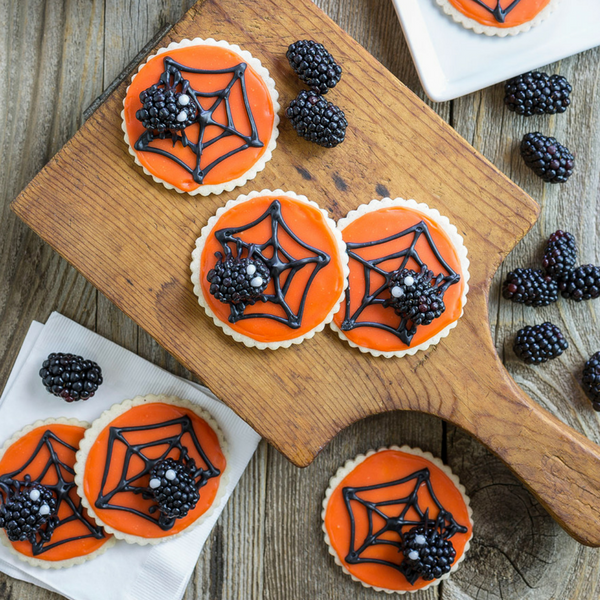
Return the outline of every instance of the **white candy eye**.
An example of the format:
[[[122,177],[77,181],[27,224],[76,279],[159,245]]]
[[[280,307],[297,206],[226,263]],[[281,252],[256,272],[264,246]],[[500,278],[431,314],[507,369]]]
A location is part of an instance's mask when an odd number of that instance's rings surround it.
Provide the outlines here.
[[[391,290],[391,295],[395,298],[399,298],[403,296],[404,292],[401,287],[397,286],[394,286]]]
[[[181,111],[177,116],[177,121],[180,122],[184,122],[187,118],[187,114],[185,111]]]
[[[408,286],[409,287],[413,285],[414,283],[414,278],[410,276],[406,276],[404,280],[404,285]]]
[[[414,561],[419,559],[419,553],[415,550],[413,550],[409,553],[408,558]]]
[[[262,277],[258,276],[252,279],[250,283],[252,287],[259,287],[263,285],[263,281]]]
[[[414,540],[416,544],[420,545],[424,545],[426,544],[426,540],[425,536],[419,534],[415,536]]]
[[[39,514],[44,516],[49,514],[50,512],[50,508],[48,504],[44,504],[40,507],[39,512]]]
[[[184,94],[183,94],[179,97],[178,102],[178,104],[182,106],[187,106],[190,102],[190,98],[188,95]]]
[[[152,489],[157,489],[159,486],[160,488],[161,483],[160,479],[156,478],[152,478],[149,483],[149,487]]]
[[[176,472],[172,469],[168,469],[165,474],[165,478],[168,480],[174,480],[176,477]]]
[[[249,266],[248,264],[246,271],[247,275],[253,275],[256,271],[256,266],[251,264]]]
[[[29,496],[32,501],[37,501],[40,497],[40,491],[36,489],[32,489],[29,495]]]

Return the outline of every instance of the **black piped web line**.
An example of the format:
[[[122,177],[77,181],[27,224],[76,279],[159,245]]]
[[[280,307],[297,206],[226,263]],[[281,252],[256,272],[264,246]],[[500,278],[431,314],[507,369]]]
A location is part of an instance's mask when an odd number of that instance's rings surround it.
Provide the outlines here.
[[[232,250],[229,244],[234,244],[239,259],[245,249],[249,258],[256,256],[266,264],[269,269],[274,286],[274,294],[261,294],[261,300],[280,306],[285,313],[286,317],[265,313],[244,313],[245,306],[241,309],[235,305],[231,304],[229,321],[233,323],[243,319],[262,318],[271,319],[284,324],[293,329],[298,329],[301,325],[306,299],[311,286],[318,272],[330,262],[331,258],[327,253],[305,243],[292,231],[283,218],[280,200],[274,200],[266,211],[253,222],[239,227],[222,229],[215,232],[215,238],[220,242],[226,257],[231,256]],[[295,313],[286,301],[286,296],[297,272],[311,263],[315,265],[303,292],[297,313]],[[271,220],[271,236],[263,244],[253,244],[244,241],[237,236],[263,222],[266,218]],[[279,238],[281,229],[297,244],[315,255],[298,260],[284,248]],[[267,250],[273,251],[271,258],[264,255]],[[281,277],[286,272],[287,277],[282,285]]]
[[[180,84],[182,93],[189,95],[196,109],[196,116],[194,123],[200,124],[199,140],[195,143],[188,138],[185,129],[180,133],[173,131],[158,133],[148,130],[142,133],[134,145],[135,150],[156,153],[171,159],[188,172],[197,184],[202,184],[206,176],[212,169],[223,161],[240,152],[249,148],[259,148],[264,146],[259,137],[257,128],[249,102],[246,88],[245,75],[247,64],[242,62],[230,68],[215,70],[195,69],[179,63],[167,56],[164,60],[165,69],[160,78],[160,83],[168,90],[175,90]],[[183,77],[182,73],[190,73],[204,75],[231,74],[231,79],[225,88],[212,92],[203,92],[192,88],[190,82]],[[236,129],[230,105],[230,93],[239,80],[245,109],[251,129],[251,135],[245,135]],[[204,149],[229,136],[236,136],[243,142],[240,146],[224,154],[202,169],[200,165]],[[189,147],[196,156],[196,165],[192,168],[178,157],[160,148],[149,145],[156,139],[165,139],[171,137],[174,146],[179,142],[185,147]],[[223,102],[227,118],[227,124],[216,121],[213,117],[214,113]],[[220,134],[208,141],[203,141],[208,126],[214,126],[223,130]],[[214,103],[206,110],[197,98],[215,98]]]
[[[443,538],[447,539],[458,533],[466,533],[468,529],[457,522],[449,511],[445,510],[435,494],[431,482],[429,469],[424,468],[404,478],[385,483],[361,487],[343,487],[342,494],[351,524],[351,535],[349,551],[345,558],[346,562],[350,564],[371,563],[381,564],[395,569],[412,578],[400,561],[397,563],[380,559],[360,556],[370,547],[381,545],[388,545],[396,548],[402,558],[402,539],[404,531],[416,526],[431,527],[432,521],[429,517],[429,508],[423,511],[419,504],[419,492],[423,485],[427,488],[431,498],[438,510],[438,515],[433,523],[440,531]],[[373,502],[361,497],[361,493],[402,485],[414,481],[413,490],[406,496],[378,502]],[[368,533],[359,545],[356,539],[355,515],[353,503],[367,511],[368,525]],[[391,516],[382,511],[382,507],[392,507],[397,506],[399,510],[398,516]],[[378,516],[385,522],[378,530],[374,529],[374,515]],[[398,540],[387,539],[380,536],[390,532],[398,533]],[[420,518],[416,519],[408,514],[412,510]],[[414,583],[415,578],[409,583]]]
[[[93,525],[83,514],[84,508],[80,498],[77,505],[70,496],[70,492],[76,485],[74,481],[75,472],[73,468],[61,461],[53,444],[55,443],[63,446],[75,454],[78,449],[66,443],[50,430],[46,430],[40,439],[30,458],[17,470],[0,476],[0,490],[3,503],[13,490],[17,481],[21,486],[34,482],[42,485],[52,491],[57,500],[56,514],[58,515],[64,502],[70,509],[72,513],[62,519],[56,517],[48,521],[46,529],[38,533],[38,539],[32,543],[32,553],[36,556],[63,544],[73,541],[89,538],[101,539],[106,537],[102,527]],[[52,535],[59,527],[75,520],[79,521],[88,529],[89,533],[51,543]],[[29,466],[43,449],[47,449],[50,456],[40,475],[33,480],[26,472]],[[56,477],[56,484],[41,483],[45,476],[54,470]],[[65,478],[63,470],[70,476],[68,482]]]
[[[195,432],[191,418],[187,415],[178,418],[150,425],[126,427],[110,427],[106,459],[99,496],[95,502],[95,508],[102,509],[122,510],[136,515],[156,524],[165,531],[171,529],[175,522],[175,518],[169,518],[159,511],[156,504],[150,504],[148,508],[149,514],[130,507],[110,502],[116,495],[122,493],[141,494],[144,499],[151,499],[148,490],[148,480],[144,481],[156,464],[167,458],[175,448],[180,452],[177,459],[183,462],[191,471],[198,490],[204,486],[210,478],[220,475],[220,471],[212,464],[201,445]],[[111,460],[114,448],[117,443],[125,445],[126,450],[119,482],[112,490],[104,491],[111,466]],[[133,432],[154,431],[175,426],[179,427],[180,431],[174,435],[165,436],[145,443],[131,444],[127,439],[126,435]],[[182,437],[187,434],[190,436],[194,448],[206,465],[206,469],[201,467],[196,468],[195,460],[190,457],[188,449],[182,442]],[[144,467],[138,472],[128,477],[127,476],[133,456],[143,460]],[[143,451],[161,446],[167,447],[158,458],[149,458]],[[158,512],[158,517],[151,516]]]
[[[417,242],[423,236],[438,261],[447,272],[441,279],[438,285],[439,292],[442,296],[450,286],[456,284],[460,279],[460,275],[453,270],[443,258],[437,248],[426,223],[422,221],[398,233],[383,239],[362,243],[346,243],[347,251],[350,259],[356,260],[364,266],[365,291],[360,305],[352,314],[350,303],[350,293],[346,292],[345,307],[345,316],[341,326],[341,331],[348,331],[360,327],[372,327],[384,330],[395,335],[409,347],[417,327],[410,323],[407,318],[402,318],[400,324],[395,328],[383,323],[368,321],[357,321],[361,314],[369,306],[378,304],[388,306],[389,301],[388,286],[390,279],[394,272],[382,269],[379,265],[390,260],[401,259],[398,271],[404,269],[411,258],[421,268],[426,265],[420,257],[416,248]],[[387,243],[410,235],[414,236],[408,248],[388,255],[367,260],[354,251]],[[372,271],[384,277],[385,282],[374,291],[371,291],[371,275]]]
[[[492,14],[496,21],[500,23],[504,23],[507,15],[519,4],[521,0],[515,0],[505,8],[502,8],[501,4],[501,0],[497,0],[496,7],[492,8],[486,4],[483,0],[471,0]]]

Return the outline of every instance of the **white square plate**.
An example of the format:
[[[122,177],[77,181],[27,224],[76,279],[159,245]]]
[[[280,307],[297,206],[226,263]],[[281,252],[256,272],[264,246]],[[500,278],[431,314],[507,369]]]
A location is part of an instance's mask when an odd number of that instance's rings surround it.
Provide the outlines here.
[[[600,45],[600,0],[562,0],[555,11],[541,24],[527,32],[502,38],[477,34],[455,22],[432,0],[393,0],[399,18],[422,84],[428,96],[436,102],[447,101],[473,92],[596,46]]]

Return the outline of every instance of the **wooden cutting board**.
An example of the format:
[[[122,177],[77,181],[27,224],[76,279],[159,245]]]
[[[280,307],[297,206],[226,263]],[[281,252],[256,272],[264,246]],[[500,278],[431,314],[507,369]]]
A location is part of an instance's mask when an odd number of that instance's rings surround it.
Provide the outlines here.
[[[488,325],[487,298],[491,279],[504,257],[535,222],[540,208],[308,0],[203,0],[190,10],[158,46],[193,37],[223,39],[242,46],[262,61],[276,81],[284,108],[302,87],[284,58],[287,46],[298,38],[321,40],[344,67],[342,82],[327,97],[344,109],[350,124],[345,143],[331,150],[321,148],[299,139],[284,118],[273,159],[255,180],[233,192],[205,198],[182,195],[154,183],[133,162],[122,137],[120,113],[128,81],[119,87],[13,203],[14,211],[91,282],[204,382],[245,420],[297,465],[306,467],[335,434],[354,421],[388,410],[407,409],[433,413],[467,430],[502,458],[573,537],[586,544],[600,547],[600,449],[537,405],[515,384],[496,355]],[[338,219],[360,204],[382,196],[414,198],[446,214],[463,235],[471,263],[470,293],[464,316],[448,338],[426,352],[398,360],[377,359],[350,348],[329,329],[301,345],[273,352],[246,348],[223,334],[197,305],[189,275],[190,255],[197,237],[210,216],[230,198],[262,188],[292,190],[316,201]]]

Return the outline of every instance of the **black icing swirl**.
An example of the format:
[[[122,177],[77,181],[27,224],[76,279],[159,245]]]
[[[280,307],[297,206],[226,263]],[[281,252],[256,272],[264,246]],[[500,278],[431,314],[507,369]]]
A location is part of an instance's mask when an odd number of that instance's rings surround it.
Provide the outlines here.
[[[501,5],[501,0],[497,0],[496,7],[492,8],[486,4],[483,0],[471,0],[489,12],[493,16],[496,21],[500,23],[504,23],[507,16],[520,2],[522,0],[513,0],[505,9]]]

